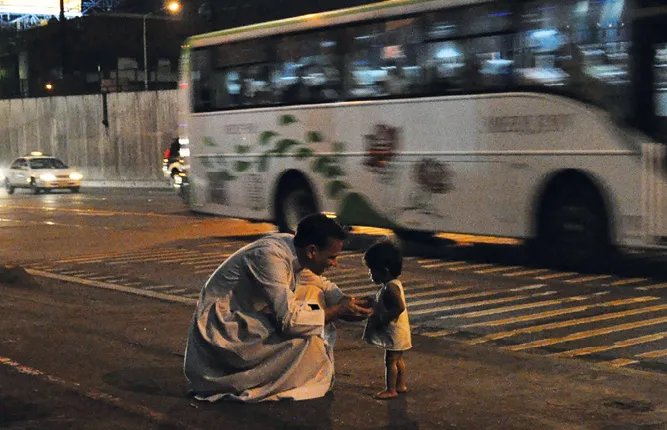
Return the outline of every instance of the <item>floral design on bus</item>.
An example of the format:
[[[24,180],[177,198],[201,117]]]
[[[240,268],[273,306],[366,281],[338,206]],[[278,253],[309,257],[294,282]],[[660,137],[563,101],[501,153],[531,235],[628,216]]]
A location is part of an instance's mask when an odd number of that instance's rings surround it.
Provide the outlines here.
[[[385,168],[397,153],[400,141],[401,132],[400,128],[382,124],[376,124],[373,129],[373,133],[365,135],[364,140],[366,145],[367,157],[363,165],[374,168]]]
[[[435,215],[439,216],[433,204],[433,199],[434,195],[440,195],[448,193],[454,189],[453,182],[453,173],[451,169],[448,165],[433,158],[424,158],[415,164],[412,172],[412,176],[414,180],[415,187],[408,197],[407,206],[402,210],[407,211],[414,211],[422,214]]]

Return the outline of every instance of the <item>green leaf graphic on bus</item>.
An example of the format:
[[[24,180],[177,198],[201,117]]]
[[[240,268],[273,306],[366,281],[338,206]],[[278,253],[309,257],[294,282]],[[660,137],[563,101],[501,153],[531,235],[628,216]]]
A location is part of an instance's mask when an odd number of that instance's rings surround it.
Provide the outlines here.
[[[235,166],[235,170],[238,172],[244,172],[248,170],[251,166],[251,162],[245,161],[236,161]]]
[[[326,170],[325,174],[327,178],[335,178],[337,177],[344,176],[344,172],[341,167],[340,167],[336,165],[330,165]]]
[[[273,131],[265,131],[260,134],[259,140],[260,144],[264,146],[269,144],[271,139],[279,134]]]
[[[274,153],[279,154],[283,154],[287,152],[291,147],[296,146],[300,144],[301,143],[297,141],[292,139],[282,139],[276,143],[276,145],[273,150]]]
[[[322,136],[319,132],[315,131],[309,131],[306,136],[306,140],[311,143],[316,143],[324,141]]]
[[[236,145],[235,147],[237,155],[238,154],[246,154],[250,152],[250,146],[244,145]]]
[[[297,150],[294,156],[298,159],[305,159],[310,157],[315,153],[311,149],[306,147],[302,147]]]
[[[343,153],[345,150],[345,146],[346,146],[344,142],[334,142],[333,145],[333,151],[336,153]]]
[[[281,115],[279,118],[279,125],[283,126],[292,124],[298,122],[298,120],[292,115],[287,114],[285,115]]]
[[[202,139],[204,145],[207,146],[216,146],[216,145],[212,138],[208,136],[204,136]]]
[[[342,193],[347,189],[349,189],[349,185],[342,181],[336,180],[328,183],[327,186],[327,193],[330,198],[335,199],[342,197]]]

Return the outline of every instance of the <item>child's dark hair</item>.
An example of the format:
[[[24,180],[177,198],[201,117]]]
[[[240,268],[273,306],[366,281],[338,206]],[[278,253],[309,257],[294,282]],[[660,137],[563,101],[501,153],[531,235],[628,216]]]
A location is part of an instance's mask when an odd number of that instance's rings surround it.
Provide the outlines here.
[[[365,253],[363,259],[365,265],[370,269],[387,269],[390,275],[394,278],[396,278],[400,276],[402,272],[402,255],[400,250],[394,242],[388,239],[383,239],[370,246]]]

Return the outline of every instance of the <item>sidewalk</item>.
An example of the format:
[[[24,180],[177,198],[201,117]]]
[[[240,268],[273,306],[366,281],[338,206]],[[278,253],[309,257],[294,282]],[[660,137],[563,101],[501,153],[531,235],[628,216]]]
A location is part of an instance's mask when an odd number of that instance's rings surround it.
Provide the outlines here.
[[[9,429],[40,428],[60,429],[102,428],[353,429],[526,429],[591,429],[610,430],[633,429],[667,429],[667,376],[628,370],[616,370],[589,362],[505,352],[497,348],[466,345],[452,341],[413,336],[414,349],[405,354],[410,392],[392,401],[376,401],[371,396],[383,387],[383,351],[360,342],[361,325],[340,323],[335,355],[337,372],[334,393],[322,399],[303,402],[276,402],[248,405],[232,403],[207,404],[188,399],[181,365],[186,335],[193,307],[83,286],[38,279],[39,285],[0,285],[0,409],[0,427]],[[91,412],[81,406],[92,402],[107,416],[103,427],[87,423]],[[40,404],[32,415],[30,404]],[[68,396],[52,394],[60,389]]]

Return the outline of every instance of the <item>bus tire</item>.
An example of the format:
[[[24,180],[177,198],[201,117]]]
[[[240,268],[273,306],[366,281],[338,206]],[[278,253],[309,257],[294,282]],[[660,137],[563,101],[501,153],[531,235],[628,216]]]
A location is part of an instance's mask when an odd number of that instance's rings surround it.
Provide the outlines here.
[[[601,195],[592,187],[581,184],[577,186],[563,187],[546,201],[541,210],[538,237],[536,242],[538,255],[543,262],[556,267],[568,269],[586,269],[597,268],[601,263],[606,262],[611,254],[611,249],[608,218]]]
[[[313,213],[318,212],[316,200],[309,186],[305,184],[299,184],[295,186],[285,186],[281,187],[276,200],[277,213],[276,220],[279,231],[285,233],[295,233],[297,225],[302,218]]]

